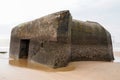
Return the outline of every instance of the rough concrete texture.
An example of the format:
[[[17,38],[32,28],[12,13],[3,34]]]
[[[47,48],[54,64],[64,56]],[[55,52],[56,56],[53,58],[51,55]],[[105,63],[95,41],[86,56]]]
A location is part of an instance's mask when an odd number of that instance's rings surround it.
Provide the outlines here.
[[[96,60],[110,61],[114,59],[113,57],[112,44],[110,33],[103,28],[99,23],[95,22],[87,21],[85,22],[76,20],[72,20],[72,24],[73,24],[71,28],[71,42],[72,44],[71,49],[72,59],[71,59],[72,61],[81,60],[91,60],[95,61]]]
[[[66,11],[61,11],[56,13],[50,14],[41,18],[29,22],[23,23],[21,24],[12,29],[11,35],[10,52],[10,57],[16,59],[25,58],[29,60],[27,61],[33,61],[47,65],[54,68],[63,67],[67,65],[70,61],[87,60],[99,60],[110,61],[114,59],[112,49],[112,45],[110,33],[104,29],[101,25],[95,22],[86,21],[86,22],[74,20],[73,21],[70,13],[67,9]]]

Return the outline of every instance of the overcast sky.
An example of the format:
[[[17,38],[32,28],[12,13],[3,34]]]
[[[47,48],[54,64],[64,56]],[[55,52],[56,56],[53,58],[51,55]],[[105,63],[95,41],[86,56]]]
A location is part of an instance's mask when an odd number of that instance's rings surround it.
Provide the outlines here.
[[[42,16],[55,12],[62,10],[70,10],[71,13],[73,18],[81,20],[86,21],[86,20],[93,21],[97,22],[104,26],[111,34],[113,37],[115,41],[120,42],[120,0],[0,0],[0,34],[0,38],[7,37],[10,35],[10,32],[13,27],[21,23],[28,21],[33,20]]]

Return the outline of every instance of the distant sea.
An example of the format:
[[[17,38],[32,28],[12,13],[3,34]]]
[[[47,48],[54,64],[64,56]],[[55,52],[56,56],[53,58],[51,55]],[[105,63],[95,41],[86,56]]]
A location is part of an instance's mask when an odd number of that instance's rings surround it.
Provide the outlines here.
[[[10,39],[4,38],[6,39],[0,39],[0,51],[5,51],[9,52],[10,43]],[[113,51],[120,51],[120,42],[114,42],[113,45]]]
[[[120,42],[114,42],[113,45],[113,51],[120,51]]]
[[[8,39],[4,38],[6,39],[0,39],[0,51],[5,51],[9,52],[10,40],[11,39]]]

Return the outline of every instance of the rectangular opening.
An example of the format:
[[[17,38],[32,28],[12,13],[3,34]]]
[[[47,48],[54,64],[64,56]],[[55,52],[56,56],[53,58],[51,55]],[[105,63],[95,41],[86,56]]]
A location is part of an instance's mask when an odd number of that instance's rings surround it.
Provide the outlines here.
[[[29,46],[29,44],[30,40],[28,39],[21,39],[20,42],[20,49],[19,58],[26,59],[28,58]]]

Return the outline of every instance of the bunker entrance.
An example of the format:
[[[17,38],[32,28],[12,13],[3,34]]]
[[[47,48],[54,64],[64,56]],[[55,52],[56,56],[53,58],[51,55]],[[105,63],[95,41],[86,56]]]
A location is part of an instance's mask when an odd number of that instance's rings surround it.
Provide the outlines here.
[[[28,57],[29,48],[29,44],[30,40],[28,39],[21,39],[20,42],[20,49],[19,58],[23,59],[27,59]]]

